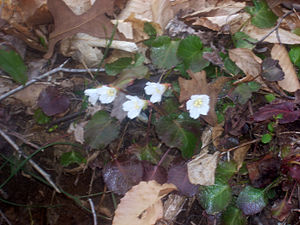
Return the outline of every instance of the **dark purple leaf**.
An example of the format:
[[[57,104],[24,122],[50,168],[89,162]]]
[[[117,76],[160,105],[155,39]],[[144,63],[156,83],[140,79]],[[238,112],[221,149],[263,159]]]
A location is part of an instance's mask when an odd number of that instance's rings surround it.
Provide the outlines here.
[[[198,185],[191,184],[188,178],[187,167],[185,163],[180,163],[170,168],[168,172],[168,183],[173,183],[178,189],[180,193],[189,197],[191,197],[195,195],[198,191]]]
[[[270,81],[279,81],[284,79],[284,72],[283,72],[281,67],[278,62],[280,61],[276,60],[275,60],[271,58],[267,58],[263,60],[262,67],[262,77],[267,80]]]
[[[165,169],[163,167],[154,165],[146,161],[144,161],[142,162],[144,169],[144,173],[143,180],[146,181],[154,180],[161,184],[162,184],[166,183],[167,179],[167,173]]]
[[[133,160],[120,161],[116,160],[112,162],[110,162],[106,165],[105,166],[102,171],[104,180],[109,190],[110,190],[118,194],[123,195],[133,186],[137,184],[142,180],[144,171],[141,161]]]
[[[43,90],[40,95],[38,101],[38,105],[43,111],[47,116],[52,116],[56,114],[64,113],[68,108],[70,103],[69,98],[65,95],[61,95],[58,89],[55,87],[50,86]]]
[[[258,122],[273,118],[273,116],[280,114],[284,115],[282,119],[279,119],[279,123],[283,124],[286,123],[290,123],[295,121],[299,118],[300,114],[300,110],[294,110],[295,106],[295,104],[291,102],[282,102],[284,103],[266,105],[260,108],[259,109],[258,111],[254,113],[254,121]]]

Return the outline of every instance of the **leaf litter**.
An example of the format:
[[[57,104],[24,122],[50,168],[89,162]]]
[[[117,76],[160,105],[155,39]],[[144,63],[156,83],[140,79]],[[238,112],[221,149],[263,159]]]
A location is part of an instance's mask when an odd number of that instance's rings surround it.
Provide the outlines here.
[[[278,4],[274,8],[271,1],[254,1],[247,4],[234,1],[143,1],[139,0],[123,1],[96,1],[93,5],[88,1],[72,4],[60,0],[48,1],[48,6],[40,2],[34,4],[31,11],[22,19],[18,13],[26,8],[26,3],[5,5],[2,17],[8,21],[3,35],[9,34],[25,41],[29,47],[21,63],[8,57],[4,69],[5,88],[4,93],[17,87],[15,81],[25,83],[25,67],[38,56],[40,59],[48,44],[48,57],[53,56],[49,61],[29,72],[35,74],[52,69],[64,60],[59,54],[71,56],[74,60],[66,64],[71,73],[61,71],[38,81],[39,86],[31,85],[0,103],[0,129],[12,136],[27,154],[34,148],[51,145],[52,152],[46,149],[31,158],[48,171],[65,193],[61,196],[53,196],[42,184],[37,185],[27,166],[23,167],[17,182],[15,178],[1,186],[12,202],[19,203],[37,202],[43,204],[54,202],[66,203],[69,210],[63,216],[60,208],[47,209],[47,215],[54,214],[48,224],[69,224],[71,220],[79,223],[92,224],[91,218],[99,220],[99,224],[152,224],[165,222],[174,223],[196,223],[245,224],[257,219],[263,221],[275,221],[290,220],[292,225],[297,217],[296,207],[299,200],[293,192],[295,183],[299,183],[299,93],[299,49],[291,44],[298,44],[296,11],[284,18],[287,9]],[[208,114],[196,119],[190,117],[186,109],[186,102],[194,95],[207,95],[210,99]],[[95,106],[90,106],[84,90],[104,86],[115,88],[117,95],[108,105],[96,100]],[[126,95],[136,96],[148,102],[134,120],[127,119],[122,105],[126,102]],[[22,218],[25,224],[42,222],[37,219],[40,214],[39,208],[32,208],[32,217],[18,211],[11,212],[12,207],[1,202],[1,208],[10,221],[16,222],[16,218]],[[168,85],[169,89],[155,103],[143,89],[149,81]],[[7,159],[7,143],[1,139],[2,161],[4,174],[20,164],[17,157]],[[113,19],[119,19],[110,48],[115,48],[117,42],[124,52],[105,49],[115,28]],[[35,19],[44,10],[50,10],[55,23],[50,26],[50,20]],[[17,199],[15,193],[29,191],[29,195]],[[80,213],[93,205],[96,213]],[[121,25],[124,33],[131,35],[130,43],[121,34]],[[204,103],[200,100],[192,103],[194,108]],[[97,67],[103,59],[101,72],[91,66]],[[269,142],[263,142],[263,135],[269,135]],[[176,208],[169,215],[162,210]],[[53,49],[60,40],[62,44],[60,49]],[[85,74],[79,74],[79,68],[84,68]],[[263,40],[261,39],[273,29],[272,33]],[[161,36],[166,29],[169,36]],[[104,94],[107,98],[111,93],[107,90]],[[6,17],[10,12],[16,17]],[[37,21],[48,21],[38,25]],[[157,93],[152,89],[152,96]]]

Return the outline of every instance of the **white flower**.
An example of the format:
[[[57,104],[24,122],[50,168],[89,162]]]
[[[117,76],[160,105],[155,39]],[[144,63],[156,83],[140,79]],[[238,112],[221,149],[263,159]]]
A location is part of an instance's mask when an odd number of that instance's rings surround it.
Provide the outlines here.
[[[186,106],[186,107],[190,114],[190,117],[197,119],[201,114],[206,116],[209,110],[209,96],[207,95],[192,95],[190,99],[190,100],[187,101]]]
[[[103,86],[93,89],[88,89],[84,91],[85,95],[89,96],[89,99],[88,99],[91,104],[95,105],[98,99],[99,99],[102,104],[107,104],[113,102],[116,97],[117,91],[115,88],[106,86],[107,85],[103,85]]]
[[[163,84],[151,82],[147,82],[146,85],[145,89],[144,87],[145,92],[147,95],[151,95],[150,101],[153,103],[160,102],[163,94],[166,90],[168,86],[167,84]]]
[[[147,101],[145,100],[140,99],[139,97],[135,96],[126,95],[126,98],[129,99],[129,100],[123,103],[122,107],[124,111],[128,112],[127,115],[130,119],[132,119],[138,116],[143,108],[147,105]]]

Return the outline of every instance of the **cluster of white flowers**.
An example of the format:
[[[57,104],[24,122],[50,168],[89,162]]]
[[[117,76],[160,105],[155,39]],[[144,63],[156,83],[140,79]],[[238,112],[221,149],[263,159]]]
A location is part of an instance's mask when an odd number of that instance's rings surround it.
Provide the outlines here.
[[[98,100],[103,104],[107,104],[112,103],[115,99],[117,95],[117,89],[113,87],[109,87],[105,85],[101,85],[103,86],[97,88],[84,90],[84,93],[89,97],[88,100],[94,106]],[[189,101],[187,101],[186,106],[191,118],[197,119],[201,115],[207,115],[209,108],[209,96],[205,95],[192,95]],[[137,117],[141,113],[142,109],[145,109],[148,104],[148,101],[138,98],[140,97],[134,96],[126,95],[127,101],[122,104],[122,109],[127,112],[127,116],[131,119]],[[161,101],[163,93],[166,91],[170,84],[163,84],[151,82],[147,82],[144,90],[147,95],[151,95],[150,100],[151,103],[156,103]]]

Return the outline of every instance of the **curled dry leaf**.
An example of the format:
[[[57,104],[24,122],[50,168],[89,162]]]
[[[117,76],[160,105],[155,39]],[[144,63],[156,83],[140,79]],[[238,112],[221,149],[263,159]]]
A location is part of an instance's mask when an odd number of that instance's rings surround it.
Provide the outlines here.
[[[148,21],[152,21],[160,25],[163,30],[169,21],[170,20],[174,17],[173,12],[171,8],[171,4],[169,0],[131,0],[127,3],[126,7],[121,13],[118,18],[119,19],[124,19],[124,20],[131,16],[133,14],[135,14],[135,17],[140,20]]]
[[[241,168],[244,161],[245,157],[247,153],[250,148],[251,144],[247,144],[249,145],[242,146],[235,150],[234,152],[234,156],[233,158],[236,163],[237,161],[237,170],[239,170]]]
[[[229,55],[230,59],[236,63],[236,64],[247,76],[250,75],[254,77],[259,76],[261,72],[261,66],[262,60],[253,53],[250,49],[241,48],[237,48],[235,49],[230,49],[229,51]]]
[[[127,225],[131,224],[138,225],[153,225],[158,219],[162,218],[163,214],[163,208],[161,200],[164,196],[171,192],[171,191],[176,190],[176,186],[172,184],[165,184],[161,185],[154,181],[150,181],[148,182],[141,182],[130,190],[125,195],[121,200],[115,212],[115,216],[113,220],[113,225]]]
[[[300,89],[300,83],[298,78],[294,67],[289,57],[288,53],[286,49],[283,45],[275,44],[272,49],[271,51],[271,55],[273,59],[279,60],[279,64],[281,67],[285,75],[283,80],[279,81],[278,82],[279,86],[283,89],[289,92],[294,92]]]
[[[181,211],[187,199],[185,196],[183,196],[176,194],[171,194],[167,197],[169,198],[164,202],[164,217],[163,215],[164,220],[170,221],[171,222],[172,220],[173,222],[176,217]]]
[[[188,175],[189,179],[192,184],[198,184],[207,186],[209,185],[213,185],[215,182],[215,169],[216,171],[218,157],[220,153],[218,152],[213,153],[215,154],[209,154],[205,152],[200,154],[194,159],[187,164],[188,171]]]

